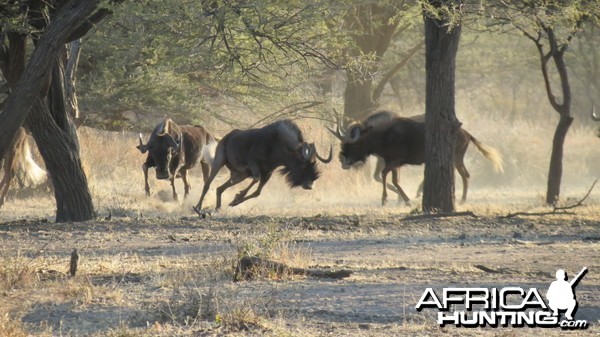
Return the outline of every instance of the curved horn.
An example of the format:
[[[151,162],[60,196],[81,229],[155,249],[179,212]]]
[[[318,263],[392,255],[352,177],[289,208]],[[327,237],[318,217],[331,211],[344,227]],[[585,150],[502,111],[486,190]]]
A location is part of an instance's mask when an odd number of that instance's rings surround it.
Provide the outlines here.
[[[335,137],[342,141],[344,141],[345,136],[343,132],[341,131],[342,127],[342,125],[340,117],[336,110],[334,108],[334,114],[336,122],[336,129],[335,131],[327,126],[325,126]]]
[[[143,142],[143,138],[141,132],[139,135],[139,144],[140,145],[136,146],[141,152],[141,153],[145,153],[147,150],[147,145],[144,145]]]
[[[596,122],[600,121],[600,116],[597,116],[596,113],[595,108],[595,104],[593,104],[592,107],[591,113],[591,117],[593,121],[598,121]]]
[[[360,138],[361,130],[361,125],[358,123],[352,123],[348,128],[348,130],[346,134],[346,141],[349,143],[355,143]]]
[[[322,158],[316,150],[316,147],[315,149],[315,153],[317,158],[322,162],[326,164],[330,162],[332,162],[331,161],[333,157],[332,149],[332,145],[330,145],[330,149],[328,158],[326,159]]]

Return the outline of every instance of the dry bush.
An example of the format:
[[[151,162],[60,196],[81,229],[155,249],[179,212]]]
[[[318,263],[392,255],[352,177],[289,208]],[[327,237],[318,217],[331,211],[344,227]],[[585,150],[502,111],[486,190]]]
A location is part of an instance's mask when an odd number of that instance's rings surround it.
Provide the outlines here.
[[[5,313],[6,314],[0,314],[0,336],[7,337],[24,337],[29,336],[25,328],[20,320],[15,319],[11,318],[9,314]]]
[[[3,291],[32,287],[37,283],[38,279],[36,272],[38,268],[33,259],[23,257],[23,256],[18,255],[15,257],[3,257],[0,261],[0,290]]]

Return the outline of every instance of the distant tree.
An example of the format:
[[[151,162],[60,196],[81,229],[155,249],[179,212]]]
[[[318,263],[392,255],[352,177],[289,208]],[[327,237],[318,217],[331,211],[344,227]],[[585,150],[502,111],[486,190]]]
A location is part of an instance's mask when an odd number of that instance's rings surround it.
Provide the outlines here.
[[[564,143],[569,129],[574,119],[571,112],[572,93],[565,54],[575,35],[582,30],[584,22],[597,21],[600,16],[600,4],[594,0],[585,1],[577,0],[561,1],[543,0],[533,1],[502,1],[492,7],[492,17],[519,30],[522,34],[534,43],[539,53],[542,74],[549,102],[552,107],[559,115],[559,120],[553,138],[547,185],[546,201],[547,205],[554,205],[559,201],[563,167],[562,163],[563,159]]]
[[[456,116],[455,109],[455,63],[461,32],[461,26],[459,22],[461,1],[446,0],[446,1],[430,0],[424,7],[426,62],[426,91],[425,128],[426,132],[425,141],[425,167],[422,208],[424,212],[438,212],[449,213],[455,211],[454,198],[454,145],[457,133],[461,125]]]
[[[413,25],[415,16],[414,8],[418,3],[407,1],[357,1],[345,3],[343,25],[344,32],[349,40],[348,46],[344,49],[345,59],[346,86],[344,93],[344,116],[349,119],[358,120],[377,109],[385,86],[391,79],[423,46],[423,41],[418,42],[402,55],[394,55],[394,65],[387,69],[382,69],[383,64],[382,60],[395,38],[396,40],[404,32]]]
[[[68,100],[68,88],[69,76],[65,71],[69,62],[67,44],[78,39],[84,35],[99,21],[109,13],[108,9],[99,7],[100,1],[84,0],[62,1],[32,1],[6,2],[2,5],[0,59],[3,74],[9,86],[10,90],[6,104],[0,116],[0,150],[5,151],[14,138],[19,127],[24,124],[31,132],[37,144],[53,183],[57,208],[56,215],[56,222],[89,220],[94,217],[94,209],[86,178],[81,165],[77,135],[71,115],[73,111],[72,105]],[[35,47],[27,62],[28,39],[32,40]]]

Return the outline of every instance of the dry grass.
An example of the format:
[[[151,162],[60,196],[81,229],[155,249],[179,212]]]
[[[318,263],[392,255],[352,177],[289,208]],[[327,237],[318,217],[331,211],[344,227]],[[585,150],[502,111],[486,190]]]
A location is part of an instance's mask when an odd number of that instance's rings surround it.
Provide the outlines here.
[[[54,335],[127,336],[269,335],[281,336],[346,335],[522,335],[523,330],[489,330],[439,329],[428,315],[412,311],[424,284],[445,284],[462,281],[504,284],[511,282],[546,282],[535,275],[556,268],[551,250],[569,258],[571,264],[594,263],[593,254],[597,254],[597,228],[600,217],[600,190],[595,190],[577,216],[553,216],[542,219],[493,220],[495,216],[515,211],[544,209],[543,198],[552,129],[525,122],[515,124],[499,119],[492,124],[468,111],[462,118],[465,128],[481,141],[499,149],[505,160],[505,174],[494,173],[492,166],[471,148],[466,163],[472,175],[469,201],[458,210],[472,210],[484,218],[403,222],[399,219],[419,207],[418,199],[410,208],[392,201],[383,207],[379,205],[381,186],[373,182],[368,168],[343,172],[336,160],[330,165],[321,165],[322,174],[313,191],[290,190],[278,175],[266,186],[262,196],[234,208],[226,208],[212,219],[201,221],[190,211],[202,188],[199,168],[192,171],[192,192],[189,200],[173,202],[168,182],[155,180],[151,171],[150,182],[155,193],[149,198],[144,195],[141,165],[145,157],[135,149],[135,133],[110,133],[83,128],[80,135],[83,159],[99,218],[88,223],[60,225],[33,221],[52,217],[54,205],[50,194],[10,199],[0,215],[2,221],[28,220],[4,224],[0,231],[0,295],[5,305],[0,306],[0,336]],[[562,202],[580,198],[600,171],[597,141],[591,128],[573,128],[567,138]],[[235,262],[243,255],[257,256],[301,268],[349,268],[357,272],[347,281],[329,282],[290,275],[277,275],[263,269],[253,281],[233,283]],[[302,120],[308,139],[315,140],[322,153],[333,140],[322,127]],[[422,167],[402,168],[401,184],[413,196],[422,178]],[[80,251],[80,272],[75,278],[64,277],[71,249]],[[477,263],[520,271],[509,275],[489,275],[474,267]],[[510,238],[522,236],[528,240],[564,240],[544,246],[515,244]],[[214,188],[228,176],[219,176],[207,196],[208,204],[214,203]],[[244,183],[224,194],[224,202],[230,201]],[[592,307],[600,303],[592,293],[582,292]],[[600,280],[590,272],[585,281],[595,286]],[[39,271],[58,271],[51,277]],[[183,194],[182,183],[177,181],[177,189]],[[540,331],[525,332],[533,336]],[[110,213],[113,220],[103,219]]]

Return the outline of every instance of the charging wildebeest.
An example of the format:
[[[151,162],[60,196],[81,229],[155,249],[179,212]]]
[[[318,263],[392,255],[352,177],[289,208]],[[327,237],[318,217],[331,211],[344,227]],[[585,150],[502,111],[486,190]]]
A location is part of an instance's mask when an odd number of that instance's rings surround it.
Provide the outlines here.
[[[350,125],[345,133],[342,133],[339,121],[336,130],[328,129],[342,141],[340,156],[340,160],[344,169],[364,163],[369,155],[375,155],[382,159],[384,164],[381,173],[383,187],[382,204],[386,203],[387,195],[387,185],[386,180],[388,172],[392,171],[392,182],[405,203],[409,204],[410,200],[399,185],[397,169],[404,165],[420,165],[425,163],[425,132],[424,115],[415,116],[408,118],[400,117],[388,111],[381,111],[373,114],[361,122],[355,122]],[[470,142],[473,142],[482,154],[493,163],[496,171],[502,171],[502,158],[495,149],[485,146],[465,130],[461,128],[458,133],[455,145],[454,164],[462,178],[463,184],[462,202],[466,201],[468,186],[469,173],[464,164],[464,156]]]
[[[281,172],[291,187],[300,186],[305,189],[311,189],[314,181],[319,178],[319,174],[315,157],[324,163],[330,162],[332,158],[332,148],[327,159],[322,158],[317,152],[314,144],[305,142],[300,128],[293,122],[289,120],[281,120],[261,128],[245,130],[236,129],[224,136],[217,146],[210,176],[205,182],[201,196],[197,205],[193,208],[197,214],[202,215],[202,203],[211,183],[220,169],[225,165],[230,171],[230,178],[216,190],[216,209],[221,208],[221,195],[228,188],[241,182],[247,178],[252,178],[250,185],[236,195],[230,206],[235,206],[251,198],[259,197],[262,189],[271,177],[275,169],[283,165]],[[248,195],[249,190],[258,182],[258,186],[252,194]]]
[[[184,183],[185,197],[188,195],[191,187],[187,178],[187,171],[192,168],[200,161],[204,180],[208,178],[213,158],[213,152],[218,141],[203,126],[178,125],[169,118],[165,118],[163,122],[155,127],[147,143],[143,145],[142,134],[139,135],[139,144],[137,148],[143,153],[149,152],[147,158],[142,166],[145,182],[145,191],[147,196],[151,194],[148,182],[148,168],[155,167],[156,178],[160,180],[170,179],[173,192],[173,199],[178,199],[174,183],[175,178],[180,176]]]
[[[21,127],[18,130],[12,143],[6,151],[0,151],[0,161],[2,164],[3,176],[0,182],[0,207],[3,205],[10,186],[11,181],[18,167],[20,167],[24,172],[27,179],[34,185],[42,182],[46,177],[46,171],[37,165],[33,159],[32,156],[25,129]]]

